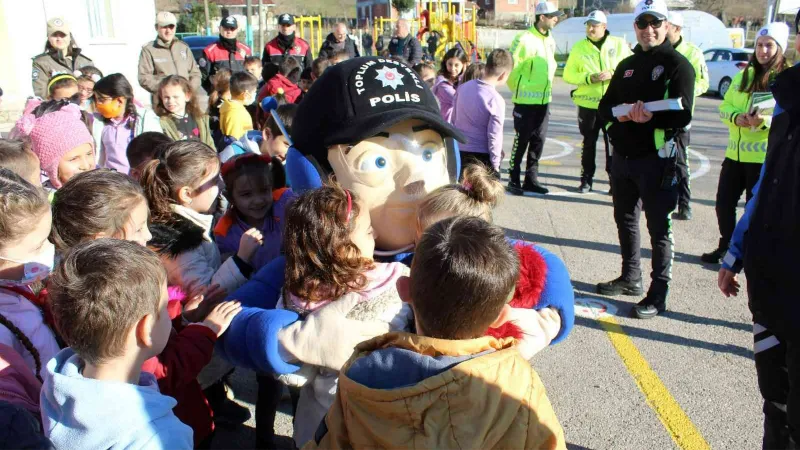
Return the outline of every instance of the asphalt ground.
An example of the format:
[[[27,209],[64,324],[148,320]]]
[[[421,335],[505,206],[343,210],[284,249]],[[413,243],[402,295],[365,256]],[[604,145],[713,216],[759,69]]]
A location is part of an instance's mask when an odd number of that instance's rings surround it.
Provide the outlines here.
[[[619,277],[621,264],[617,234],[602,156],[598,155],[598,173],[594,185],[597,192],[578,194],[581,138],[577,128],[577,110],[569,98],[570,87],[557,78],[540,178],[552,192],[546,196],[507,197],[495,212],[495,222],[507,230],[508,236],[540,243],[561,257],[569,269],[576,294],[576,326],[566,341],[543,351],[531,361],[544,383],[571,449],[751,449],[760,447],[763,419],[753,360],[751,319],[744,296],[726,300],[716,288],[717,267],[703,264],[698,255],[713,249],[719,236],[713,204],[728,131],[718,118],[719,98],[698,98],[693,125],[690,157],[694,220],[673,222],[675,260],[667,313],[648,321],[627,318],[630,309],[641,297],[605,297],[595,294],[595,283]],[[254,419],[237,428],[219,428],[214,448],[250,448],[254,447]],[[252,409],[256,399],[255,375],[239,369],[233,378],[237,400]],[[292,436],[289,401],[283,403],[274,428],[282,436]],[[651,253],[645,221],[642,216],[642,265],[647,289]],[[508,101],[504,148],[510,156],[514,134],[509,91],[500,89]]]

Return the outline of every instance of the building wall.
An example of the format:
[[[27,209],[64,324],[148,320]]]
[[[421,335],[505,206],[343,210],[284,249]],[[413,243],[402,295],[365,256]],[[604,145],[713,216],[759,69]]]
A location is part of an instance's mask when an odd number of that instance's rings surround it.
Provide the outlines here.
[[[138,86],[137,75],[138,60],[141,48],[146,42],[157,37],[154,28],[155,9],[153,1],[141,0],[132,1],[120,0],[44,0],[36,2],[25,2],[17,0],[0,0],[0,41],[15,44],[0,46],[0,58],[4,63],[4,70],[0,71],[0,86],[4,91],[2,110],[21,110],[26,99],[32,95],[31,76],[31,59],[42,52],[47,39],[46,32],[46,23],[48,19],[59,16],[64,17],[71,27],[73,36],[84,52],[104,74],[123,73],[134,87],[136,98],[144,103],[150,104],[150,96]]]

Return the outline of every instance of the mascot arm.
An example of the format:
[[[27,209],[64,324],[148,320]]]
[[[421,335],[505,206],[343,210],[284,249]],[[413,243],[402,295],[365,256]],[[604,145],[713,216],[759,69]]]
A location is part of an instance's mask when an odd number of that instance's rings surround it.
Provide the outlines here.
[[[241,302],[243,309],[233,320],[229,328],[217,342],[217,349],[225,359],[237,366],[264,372],[282,374],[295,372],[300,366],[285,363],[278,353],[278,331],[300,319],[293,311],[274,309],[280,295],[284,277],[285,257],[279,257],[263,267],[245,284],[229,296],[226,300],[237,300]]]
[[[539,309],[550,306],[556,309],[559,313],[561,317],[561,329],[550,345],[563,341],[571,331],[574,325],[575,316],[574,309],[574,292],[569,273],[563,261],[553,253],[538,245],[531,244],[543,257],[547,266],[547,273],[544,286],[539,303],[536,308]]]
[[[266,373],[284,374],[296,372],[301,366],[287,363],[282,359],[279,352],[278,333],[282,328],[286,327],[299,320],[299,316],[294,312],[287,310],[266,310],[255,307],[243,307],[242,311],[238,313],[231,323],[228,329],[217,342],[216,349],[226,360],[238,367],[242,367]]]

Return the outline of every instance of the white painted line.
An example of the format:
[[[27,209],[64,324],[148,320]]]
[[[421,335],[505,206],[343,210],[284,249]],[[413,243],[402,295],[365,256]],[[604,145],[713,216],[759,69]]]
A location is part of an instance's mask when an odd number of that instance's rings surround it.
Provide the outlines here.
[[[688,151],[689,155],[693,155],[700,160],[700,168],[695,172],[691,172],[690,179],[693,180],[699,178],[707,174],[710,170],[710,161],[708,157],[699,152],[689,148]]]
[[[581,317],[591,319],[597,319],[603,317],[615,316],[617,312],[617,308],[613,305],[607,302],[593,298],[577,297],[574,302],[575,304],[575,315]]]
[[[579,126],[573,123],[568,123],[551,121],[548,123],[553,125],[569,127],[575,128],[579,128]],[[508,117],[504,120],[508,122],[513,122],[513,117]]]
[[[569,155],[574,152],[574,147],[567,143],[556,139],[550,138],[546,138],[546,141],[549,141],[561,146],[562,148],[561,152],[553,155],[543,156],[539,160],[553,160],[561,158]],[[510,154],[509,157],[503,159],[503,161],[510,161]]]

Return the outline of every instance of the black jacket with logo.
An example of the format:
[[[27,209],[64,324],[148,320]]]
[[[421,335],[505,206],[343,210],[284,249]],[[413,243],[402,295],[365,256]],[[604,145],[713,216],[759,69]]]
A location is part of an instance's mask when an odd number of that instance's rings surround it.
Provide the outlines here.
[[[688,60],[676,51],[667,39],[662,44],[644,52],[638,44],[634,50],[634,54],[622,61],[615,70],[606,93],[600,101],[598,112],[603,120],[611,123],[608,132],[615,154],[636,158],[657,152],[655,133],[658,129],[665,130],[668,139],[673,131],[685,127],[691,122],[694,94],[695,72]],[[681,98],[684,110],[654,112],[651,120],[646,123],[620,122],[612,115],[612,108],[622,104],[631,104],[637,101],[649,102],[668,98],[672,99]]]
[[[319,55],[330,59],[335,53],[336,39],[333,33],[330,33],[326,38],[320,49]],[[346,35],[343,50],[347,51],[349,57],[354,58],[361,57],[356,42],[351,35]]]

